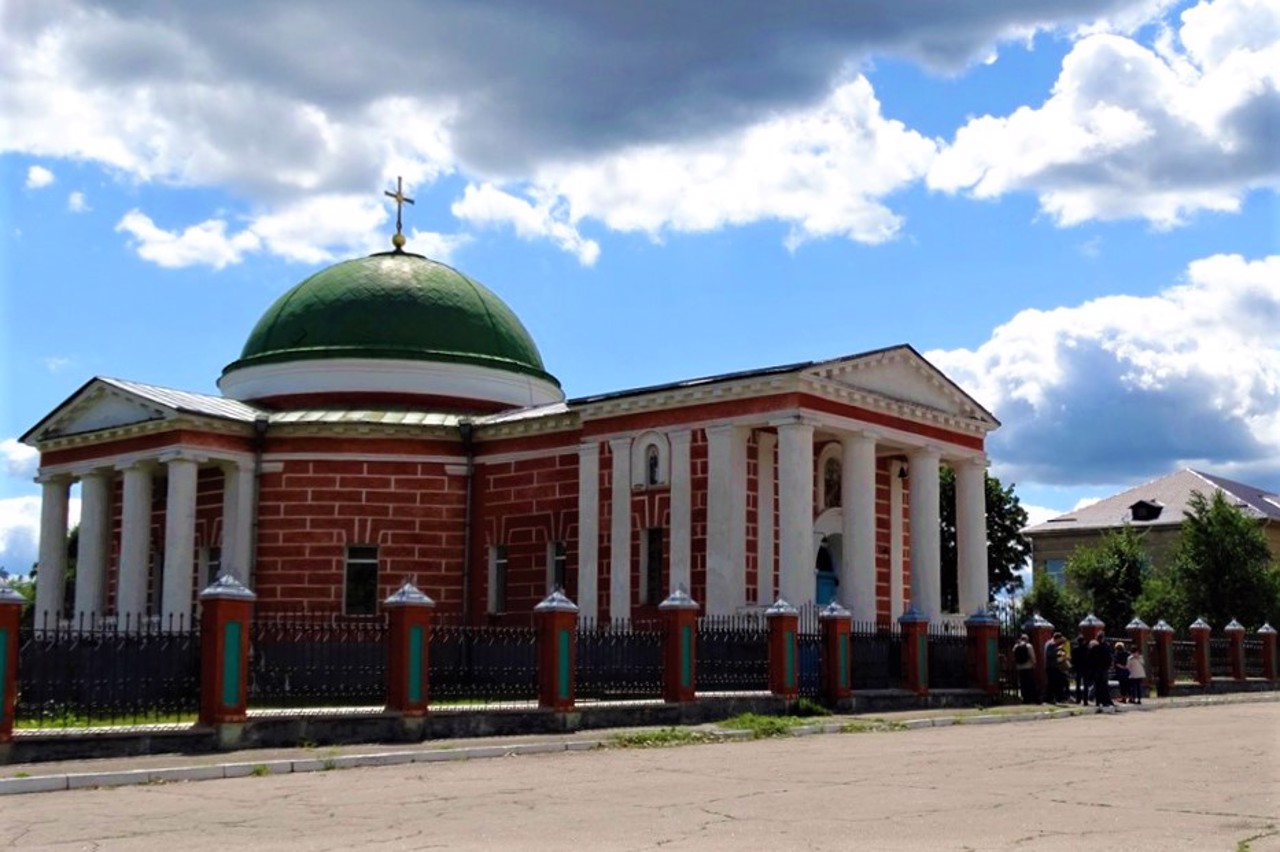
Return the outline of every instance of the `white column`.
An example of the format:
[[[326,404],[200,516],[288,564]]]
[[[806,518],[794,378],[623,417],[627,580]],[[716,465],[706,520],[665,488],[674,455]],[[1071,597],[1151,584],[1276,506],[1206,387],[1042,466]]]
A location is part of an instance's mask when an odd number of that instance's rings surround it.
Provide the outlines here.
[[[70,476],[51,476],[38,479],[42,486],[41,518],[34,625],[37,629],[55,627],[59,616],[64,614],[64,588],[67,563],[68,512]]]
[[[932,448],[919,448],[909,454],[911,591],[912,606],[932,622],[937,621],[941,613],[940,563],[939,472],[940,453]]]
[[[176,455],[161,459],[167,466],[168,488],[166,506],[165,547],[162,588],[161,623],[164,628],[190,625],[193,609],[195,519],[198,467],[198,462],[189,456]]]
[[[670,578],[671,592],[682,586],[687,592],[691,587],[691,539],[692,527],[690,430],[685,429],[668,433],[670,449],[670,525]]]
[[[223,532],[222,539],[221,570],[244,584],[251,586],[251,555],[255,483],[252,464],[248,462],[233,462],[224,466]]]
[[[871,622],[875,620],[876,612],[875,519],[876,485],[876,439],[866,432],[842,435],[842,495],[843,547],[840,577],[840,596],[856,622]]]
[[[960,612],[966,616],[987,608],[988,599],[987,535],[985,501],[985,459],[977,458],[954,462],[956,508],[955,506],[958,566],[958,596]]]
[[[631,616],[631,549],[631,438],[610,439],[612,459],[611,527],[610,536],[610,619],[625,619]]]
[[[74,615],[78,618],[84,615],[90,624],[104,613],[106,577],[110,547],[111,523],[111,495],[112,473],[105,469],[97,469],[83,475],[81,479],[81,517],[76,566]]]
[[[774,596],[775,561],[774,556],[775,534],[774,518],[775,506],[775,452],[777,444],[777,435],[767,432],[759,432],[757,436],[757,548],[757,605],[766,607],[772,603]]]
[[[797,606],[813,601],[815,592],[813,541],[813,494],[814,490],[813,425],[801,422],[779,424],[779,459],[780,575],[780,596],[792,604]]]
[[[746,452],[748,429],[741,426],[719,425],[706,428],[708,445],[707,540],[707,591],[706,612],[711,615],[732,614],[745,604],[746,476]]]
[[[123,500],[120,560],[117,573],[116,614],[121,626],[134,623],[147,612],[147,587],[151,560],[152,470],[149,463],[136,462],[116,468],[123,472]]]
[[[593,441],[579,445],[577,602],[581,619],[592,620],[598,619],[599,490],[599,443]]]
[[[889,539],[890,618],[895,619],[904,612],[904,580],[905,576],[903,515],[904,495],[903,478],[898,474],[906,468],[902,462],[893,462],[890,466],[889,510],[890,514]]]

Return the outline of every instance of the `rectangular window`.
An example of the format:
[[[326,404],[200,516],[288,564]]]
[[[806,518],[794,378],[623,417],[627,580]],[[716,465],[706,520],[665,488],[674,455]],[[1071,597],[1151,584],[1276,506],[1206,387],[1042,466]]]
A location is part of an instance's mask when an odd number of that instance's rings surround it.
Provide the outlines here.
[[[643,605],[655,606],[662,601],[662,577],[664,530],[660,528],[650,528],[645,531],[644,544],[645,548],[644,557],[644,569],[642,595],[641,601]]]
[[[566,584],[567,551],[565,542],[561,541],[549,542],[548,551],[548,593],[556,589],[565,590]]]
[[[204,549],[202,556],[204,563],[204,570],[202,574],[204,578],[204,583],[197,593],[213,584],[221,574],[221,547],[212,546]]]
[[[377,610],[378,562],[378,550],[376,546],[352,546],[347,549],[344,614],[349,615],[375,615]]]
[[[1065,587],[1065,559],[1049,559],[1045,561],[1045,567],[1046,575],[1056,583],[1060,587]]]
[[[508,554],[506,545],[497,545],[490,548],[489,612],[495,614],[506,612],[507,599]]]

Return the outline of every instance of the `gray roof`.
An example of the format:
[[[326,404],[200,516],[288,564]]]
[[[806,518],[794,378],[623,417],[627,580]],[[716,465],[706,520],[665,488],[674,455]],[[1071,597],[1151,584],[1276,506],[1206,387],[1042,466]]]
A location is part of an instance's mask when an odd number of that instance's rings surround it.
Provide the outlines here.
[[[1022,532],[1032,535],[1057,532],[1118,527],[1125,523],[1138,527],[1179,525],[1183,520],[1193,492],[1199,492],[1209,498],[1216,491],[1222,491],[1229,502],[1241,509],[1245,514],[1260,520],[1280,520],[1280,495],[1249,485],[1191,469],[1183,469],[1028,528]],[[1151,520],[1136,520],[1132,513],[1132,506],[1143,501],[1160,506],[1159,516]]]
[[[165,407],[179,411],[226,419],[250,422],[266,411],[240,401],[217,396],[178,390],[132,381],[107,377],[99,377],[99,381],[147,399]]]

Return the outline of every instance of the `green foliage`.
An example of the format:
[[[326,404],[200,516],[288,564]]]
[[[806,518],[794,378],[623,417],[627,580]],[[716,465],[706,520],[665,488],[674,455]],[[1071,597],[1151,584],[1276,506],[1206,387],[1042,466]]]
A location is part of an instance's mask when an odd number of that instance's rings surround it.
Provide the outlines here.
[[[1141,532],[1126,523],[1119,531],[1106,531],[1097,545],[1079,547],[1068,560],[1065,569],[1068,586],[1077,593],[1091,612],[1104,622],[1107,631],[1113,634],[1121,633],[1134,616],[1136,603],[1149,573],[1150,564]]]
[[[1268,620],[1274,625],[1280,617],[1280,573],[1273,563],[1264,532],[1259,524],[1227,500],[1222,491],[1215,491],[1211,499],[1198,492],[1193,493],[1167,576],[1154,586],[1144,603],[1155,603],[1159,594],[1165,597],[1158,602],[1170,606],[1172,613],[1162,616],[1181,631],[1197,617],[1202,617],[1217,630],[1234,618],[1252,631]]]
[[[1034,579],[1032,588],[1023,598],[1016,617],[1016,624],[1021,626],[1037,612],[1058,629],[1070,637],[1087,613],[1087,604],[1081,596],[1069,588],[1064,588],[1043,572],[1038,572]]]
[[[988,589],[992,600],[999,592],[1012,593],[1022,588],[1023,582],[1019,571],[1024,567],[1031,552],[1029,540],[1020,533],[1027,524],[1027,515],[1014,491],[1014,485],[1003,486],[999,479],[985,475],[985,497],[987,521]],[[955,473],[945,466],[940,473],[941,570],[942,600],[943,608],[953,612],[958,604],[958,564],[955,503]]]
[[[621,747],[644,748],[669,747],[709,742],[715,739],[705,732],[683,728],[669,727],[657,730],[639,731],[618,734],[613,737],[613,742]]]
[[[794,715],[802,717],[813,717],[832,716],[832,711],[818,702],[808,697],[800,697],[796,703],[794,710]]]
[[[804,723],[803,719],[791,716],[764,716],[753,713],[743,713],[720,722],[720,726],[731,729],[749,731],[753,739],[758,739],[788,735],[794,727]]]

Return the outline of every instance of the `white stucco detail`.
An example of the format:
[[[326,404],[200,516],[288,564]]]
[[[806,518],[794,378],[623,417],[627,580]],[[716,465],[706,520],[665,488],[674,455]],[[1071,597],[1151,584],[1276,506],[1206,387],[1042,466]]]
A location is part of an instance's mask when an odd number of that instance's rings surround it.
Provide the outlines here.
[[[912,605],[932,622],[937,621],[941,613],[939,497],[939,452],[932,448],[919,448],[909,454],[909,508],[910,530],[911,594]]]
[[[171,623],[176,629],[180,623],[185,628],[191,626],[195,556],[195,520],[198,465],[196,460],[175,454],[166,459],[168,486],[166,502],[165,542],[161,608],[162,624],[166,629]]]
[[[291,395],[341,393],[383,393],[428,395],[493,402],[516,407],[545,405],[564,401],[563,391],[550,382],[524,374],[474,365],[410,360],[336,358],[257,365],[238,369],[223,376],[218,384],[224,395],[239,401]]]
[[[631,438],[620,438],[609,441],[612,458],[611,530],[610,537],[610,619],[625,619],[630,617],[632,550],[631,533],[632,528],[631,507],[630,454]]]
[[[101,388],[92,393],[46,424],[41,433],[42,438],[90,432],[134,424],[167,419],[172,414],[154,406],[150,406],[122,394]]]
[[[670,452],[667,437],[658,431],[647,431],[636,438],[632,444],[631,461],[631,481],[634,486],[664,485],[670,482]],[[650,483],[649,472],[649,459],[651,451],[656,455],[656,480]]]
[[[875,514],[876,486],[876,441],[873,435],[861,433],[842,436],[843,552],[840,579],[840,597],[858,623],[874,622],[876,615]]]
[[[84,616],[91,623],[104,613],[107,572],[111,533],[111,494],[112,474],[110,470],[101,469],[90,472],[81,479],[81,517],[75,581],[75,617]]]
[[[147,613],[147,593],[148,577],[151,560],[151,516],[153,487],[151,466],[141,463],[134,463],[117,468],[123,470],[121,549],[118,570],[115,611],[122,627],[134,622]]]
[[[55,627],[64,606],[63,596],[67,557],[66,541],[68,530],[68,508],[71,479],[67,475],[41,478],[42,491],[41,522],[37,578],[35,624],[36,628]]]
[[[707,538],[707,593],[706,612],[710,615],[733,614],[745,605],[745,554],[747,465],[746,450],[749,431],[743,426],[717,426],[706,429],[708,449]]]
[[[593,441],[579,446],[578,510],[578,548],[577,601],[580,619],[595,620],[599,613],[598,584],[599,528],[599,466],[600,444]]]
[[[890,618],[895,619],[904,612],[905,598],[904,527],[903,523],[904,495],[903,480],[900,475],[907,469],[905,463],[895,462],[890,465],[889,510],[889,544]]]
[[[986,607],[988,602],[988,564],[985,495],[985,463],[981,460],[965,460],[951,463],[955,472],[958,600],[960,614],[966,616]]]
[[[757,543],[758,547],[756,605],[768,605],[774,600],[775,553],[775,522],[774,518],[775,506],[776,467],[775,456],[777,438],[775,434],[761,431],[757,435]]]
[[[778,457],[780,540],[780,596],[796,606],[812,602],[815,594],[813,544],[812,540],[814,519],[813,508],[814,481],[813,426],[803,421],[778,424],[779,445]]]
[[[683,587],[687,593],[692,584],[691,557],[692,513],[692,496],[690,458],[691,433],[688,429],[669,433],[671,486],[670,497],[671,531],[670,554],[670,591]]]

